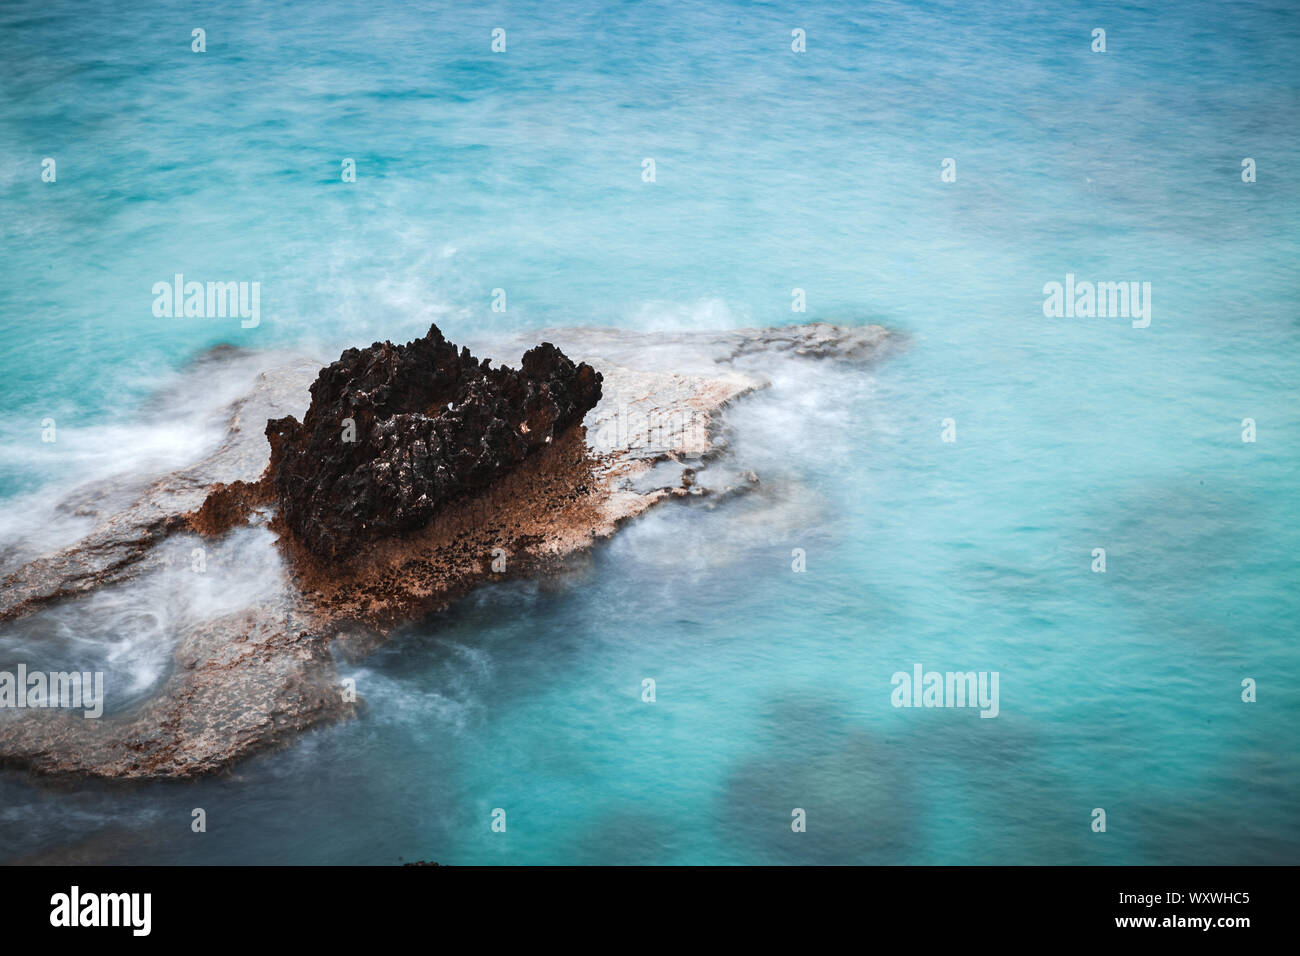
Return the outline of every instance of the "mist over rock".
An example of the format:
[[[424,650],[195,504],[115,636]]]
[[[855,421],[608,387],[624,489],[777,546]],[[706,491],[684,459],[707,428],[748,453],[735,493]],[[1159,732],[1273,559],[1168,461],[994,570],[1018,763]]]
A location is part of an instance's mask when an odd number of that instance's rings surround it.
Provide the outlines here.
[[[270,465],[264,480],[271,484],[283,525],[313,552],[323,558],[349,557],[368,541],[421,528],[453,498],[480,491],[583,418],[600,401],[602,376],[588,364],[575,364],[551,343],[543,343],[523,354],[520,369],[490,368],[490,360],[477,361],[467,348],[456,349],[434,324],[424,337],[403,345],[380,341],[364,349],[347,349],[337,361],[322,369],[311,387],[311,404],[301,423],[293,415],[268,421],[265,431],[271,447]]]

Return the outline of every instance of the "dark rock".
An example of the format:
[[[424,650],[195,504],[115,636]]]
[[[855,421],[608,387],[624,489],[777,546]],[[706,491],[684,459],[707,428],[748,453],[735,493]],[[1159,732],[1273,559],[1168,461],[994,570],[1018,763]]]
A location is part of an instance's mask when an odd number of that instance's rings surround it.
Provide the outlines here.
[[[321,372],[311,387],[312,402],[301,423],[292,416],[269,420],[266,429],[272,455],[265,480],[271,484],[283,525],[314,553],[323,558],[347,558],[369,541],[418,529],[458,496],[480,491],[582,418],[600,400],[602,376],[587,364],[575,364],[554,346],[546,342],[524,353],[520,369],[495,368],[448,342],[434,325],[424,337],[402,346],[387,341],[362,349],[349,349]]]

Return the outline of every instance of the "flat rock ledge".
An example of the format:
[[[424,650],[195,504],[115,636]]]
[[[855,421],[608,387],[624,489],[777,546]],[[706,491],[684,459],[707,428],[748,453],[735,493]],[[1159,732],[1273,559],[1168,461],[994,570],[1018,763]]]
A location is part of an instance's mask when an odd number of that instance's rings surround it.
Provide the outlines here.
[[[446,342],[436,328],[415,343],[351,349],[326,369],[310,357],[285,357],[229,408],[228,434],[201,462],[154,479],[123,508],[119,488],[80,488],[64,506],[95,518],[94,530],[70,547],[0,569],[0,623],[151,573],[171,560],[158,545],[176,535],[216,541],[236,527],[276,538],[280,560],[272,595],[232,613],[185,624],[176,635],[171,668],[147,701],[94,720],[60,710],[0,710],[0,762],[41,774],[128,778],[188,778],[225,769],[242,757],[286,742],[307,728],[349,717],[362,703],[341,684],[334,656],[365,653],[399,624],[446,607],[481,582],[549,573],[649,508],[672,498],[724,497],[757,485],[758,477],[727,457],[720,416],[732,402],[769,384],[762,366],[784,361],[873,362],[898,340],[881,327],[821,324],[712,332],[638,333],[607,329],[548,329],[545,344],[527,351],[519,369],[492,368]],[[508,340],[495,345],[516,355],[523,343]],[[356,443],[339,440],[349,417]]]

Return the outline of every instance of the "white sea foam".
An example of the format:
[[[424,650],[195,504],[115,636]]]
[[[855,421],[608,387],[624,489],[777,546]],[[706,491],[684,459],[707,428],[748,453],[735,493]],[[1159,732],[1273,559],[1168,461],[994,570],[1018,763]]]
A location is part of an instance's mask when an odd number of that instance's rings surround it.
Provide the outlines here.
[[[122,585],[100,589],[81,598],[63,601],[0,627],[0,659],[105,671],[109,711],[146,694],[165,676],[177,638],[186,628],[272,596],[282,563],[266,529],[241,529],[215,542],[187,534],[166,540],[147,556],[140,574]],[[130,505],[158,475],[189,465],[215,449],[228,431],[233,402],[248,392],[258,371],[275,361],[274,355],[230,351],[209,353],[167,379],[138,409],[117,419],[94,425],[58,424],[55,443],[44,446],[58,465],[45,486],[0,503],[0,572],[8,572],[21,563],[71,545],[94,529],[99,521]],[[14,457],[33,444],[30,433],[20,441],[0,441],[0,455]]]
[[[738,311],[736,306],[718,298],[709,297],[686,302],[660,301],[645,302],[629,310],[624,323],[627,327],[641,331],[697,331],[739,328],[753,325],[752,315],[745,311]]]
[[[146,696],[166,674],[176,642],[186,629],[273,598],[279,594],[284,566],[271,533],[262,527],[235,530],[222,539],[206,540],[193,535],[177,535],[157,547],[147,570],[121,585],[97,590],[81,598],[63,601],[0,627],[0,661],[24,661],[33,666],[63,666],[106,672],[107,704],[109,711]],[[196,560],[196,549],[202,549],[202,562]]]

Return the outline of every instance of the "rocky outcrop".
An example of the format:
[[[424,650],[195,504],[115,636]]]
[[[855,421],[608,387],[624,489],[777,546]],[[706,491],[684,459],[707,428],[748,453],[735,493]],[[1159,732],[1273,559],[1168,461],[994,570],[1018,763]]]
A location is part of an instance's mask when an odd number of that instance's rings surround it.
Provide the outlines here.
[[[574,363],[552,346],[529,350],[517,372],[490,368],[431,333],[418,348],[442,370],[414,381],[397,374],[418,344],[351,350],[322,373],[320,361],[281,356],[229,410],[226,438],[213,453],[185,469],[150,479],[133,497],[118,487],[81,488],[65,505],[95,518],[94,530],[78,543],[6,568],[0,595],[0,619],[44,613],[45,606],[112,585],[130,589],[203,544],[210,555],[209,575],[231,574],[255,546],[275,564],[260,576],[266,590],[237,610],[193,608],[176,626],[172,666],[147,701],[123,711],[111,711],[95,721],[58,711],[0,710],[0,761],[48,774],[83,774],[109,778],[186,777],[212,772],[316,725],[346,717],[365,701],[341,688],[333,652],[365,650],[394,624],[447,605],[483,581],[545,573],[659,502],[680,498],[719,500],[757,486],[758,477],[727,456],[719,418],[732,402],[768,384],[764,370],[789,361],[869,361],[893,340],[878,326],[847,327],[819,324],[778,329],[659,334],[583,329],[555,330],[546,336],[588,363]],[[347,509],[346,488],[370,489],[380,473],[410,469],[403,493],[376,492],[368,497],[374,512],[351,511],[341,524],[321,516],[318,533],[310,531],[313,506],[331,499]],[[386,437],[362,448],[338,450],[342,412],[352,410],[359,447],[370,429]],[[433,439],[458,480],[418,478]],[[276,460],[261,429],[268,419],[297,426],[277,426]],[[491,439],[475,443],[473,422],[499,422]],[[287,520],[278,475],[300,518]],[[337,543],[339,533],[366,525],[348,546]],[[398,533],[374,533],[367,512]],[[328,468],[307,458],[312,447],[332,461]],[[411,495],[420,481],[428,502]]]
[[[312,402],[301,424],[292,415],[267,422],[271,454],[267,477],[282,523],[318,558],[351,557],[367,543],[423,528],[450,501],[480,492],[579,421],[601,398],[601,375],[589,365],[574,363],[548,342],[525,352],[519,369],[496,368],[448,342],[434,325],[424,337],[404,345],[376,343],[364,350],[350,349],[321,372],[311,387]],[[216,509],[232,494],[223,488]]]

